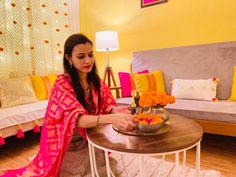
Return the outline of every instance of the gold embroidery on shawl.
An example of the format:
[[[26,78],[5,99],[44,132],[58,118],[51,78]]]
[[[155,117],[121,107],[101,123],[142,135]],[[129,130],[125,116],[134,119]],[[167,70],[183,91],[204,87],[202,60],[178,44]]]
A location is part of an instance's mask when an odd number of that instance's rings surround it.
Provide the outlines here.
[[[50,151],[55,150],[57,149],[55,144],[49,144],[49,149]]]
[[[57,105],[53,103],[51,107],[51,111],[54,111],[54,113],[57,109]]]

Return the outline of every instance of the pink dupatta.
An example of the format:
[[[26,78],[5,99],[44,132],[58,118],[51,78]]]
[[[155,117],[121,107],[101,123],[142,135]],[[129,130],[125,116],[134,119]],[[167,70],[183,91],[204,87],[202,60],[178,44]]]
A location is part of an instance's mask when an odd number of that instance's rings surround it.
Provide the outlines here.
[[[39,152],[30,164],[25,167],[18,169],[5,171],[0,177],[58,177],[62,159],[66,152],[69,145],[75,128],[78,115],[82,114],[84,115],[88,114],[88,113],[77,100],[71,84],[71,81],[68,75],[63,74],[58,77],[51,94],[45,116],[40,142]],[[94,111],[93,112],[94,115],[104,114],[108,114],[115,105],[115,101],[107,85],[102,81],[101,82],[100,91],[101,99],[98,105],[98,93],[91,87]],[[85,140],[86,138],[85,129],[77,128],[80,134]]]

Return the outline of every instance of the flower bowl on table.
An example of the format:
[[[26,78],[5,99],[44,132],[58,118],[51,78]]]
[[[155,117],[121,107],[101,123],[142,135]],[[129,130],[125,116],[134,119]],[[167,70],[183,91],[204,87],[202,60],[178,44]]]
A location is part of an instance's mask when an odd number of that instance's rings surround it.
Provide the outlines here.
[[[160,130],[163,126],[164,128],[165,122],[169,121],[170,116],[168,112],[165,108],[166,104],[171,104],[175,102],[175,98],[172,96],[167,95],[166,93],[149,90],[142,92],[142,93],[139,98],[137,107],[136,108],[136,112],[135,116],[139,121],[137,126],[138,130],[147,133],[154,132]]]
[[[156,115],[152,114],[141,113],[141,114],[136,115],[136,118],[140,119],[139,120],[139,122],[137,126],[140,131],[147,133],[156,131],[160,129],[164,126],[164,121],[160,115]]]

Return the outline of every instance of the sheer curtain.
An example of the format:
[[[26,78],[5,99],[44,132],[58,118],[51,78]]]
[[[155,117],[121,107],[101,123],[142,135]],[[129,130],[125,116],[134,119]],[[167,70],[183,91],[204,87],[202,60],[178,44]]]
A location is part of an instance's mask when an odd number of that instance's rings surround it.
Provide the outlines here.
[[[70,34],[79,32],[79,7],[78,0],[1,0],[0,3],[0,72],[0,78],[9,78],[22,77],[28,74],[35,74],[42,75],[52,73],[58,73],[62,71],[63,46],[66,39]]]

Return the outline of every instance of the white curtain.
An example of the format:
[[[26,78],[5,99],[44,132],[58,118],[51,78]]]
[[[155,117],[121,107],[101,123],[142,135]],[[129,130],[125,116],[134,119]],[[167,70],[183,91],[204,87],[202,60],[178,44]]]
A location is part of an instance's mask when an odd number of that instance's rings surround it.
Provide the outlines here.
[[[34,74],[43,75],[51,73],[58,73],[63,71],[62,62],[64,42],[70,34],[79,32],[79,7],[78,0],[4,0],[0,0],[0,78],[9,78],[22,77],[28,74]]]

